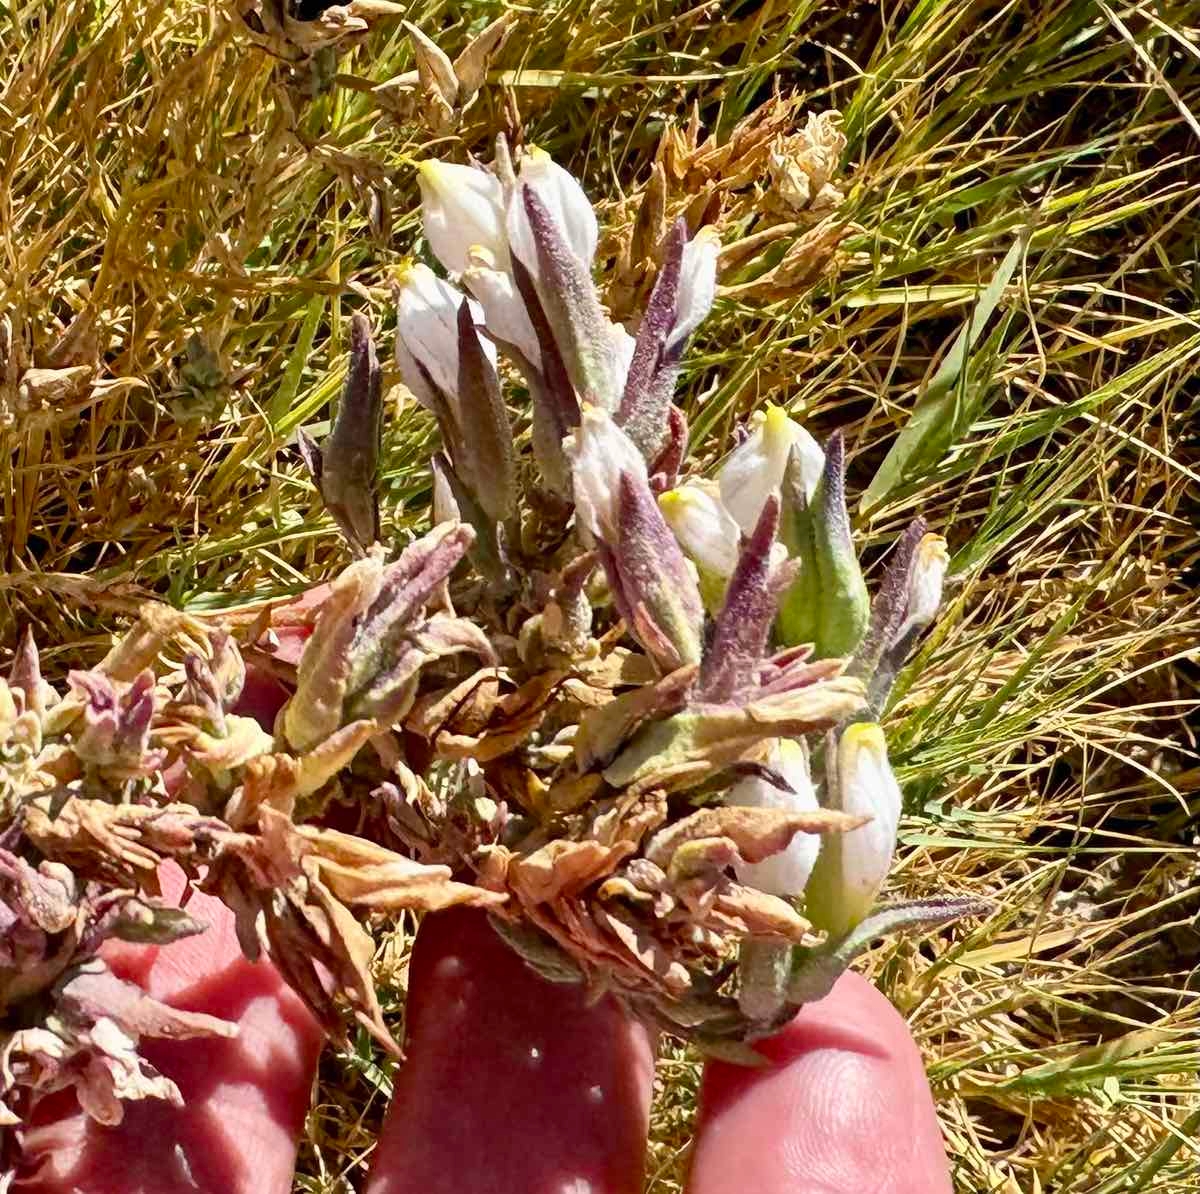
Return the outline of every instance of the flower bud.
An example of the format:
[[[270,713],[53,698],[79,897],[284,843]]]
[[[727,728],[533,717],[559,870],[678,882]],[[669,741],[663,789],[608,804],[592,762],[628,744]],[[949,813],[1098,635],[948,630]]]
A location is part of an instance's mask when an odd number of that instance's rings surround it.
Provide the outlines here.
[[[767,764],[792,789],[788,792],[762,776],[751,776],[736,784],[723,799],[725,804],[746,807],[782,809],[791,812],[812,812],[819,807],[809,769],[808,752],[803,744],[793,740],[777,740]],[[758,863],[738,863],[735,868],[740,882],[770,894],[786,897],[802,894],[813,870],[821,845],[821,836],[798,832],[785,849]]]
[[[404,271],[397,292],[397,324],[396,357],[403,381],[423,406],[440,416],[446,401],[452,401],[457,393],[459,373],[458,311],[465,297],[456,287],[438,277],[424,264],[415,264]],[[494,368],[496,358],[495,346],[484,338],[483,351]],[[483,314],[478,305],[467,300],[476,325],[483,322]]]
[[[810,505],[804,493],[803,465],[796,452],[784,480],[782,538],[792,556],[800,562],[799,574],[780,602],[777,634],[788,645],[813,644],[817,659],[851,656],[861,643],[870,619],[870,601],[854,548],[844,492],[844,447],[840,431],[828,442],[823,474]]]
[[[904,620],[892,641],[897,643],[907,639],[909,635],[924,629],[934,620],[941,603],[944,580],[949,561],[946,540],[939,535],[930,533],[920,539],[909,575]]]
[[[739,556],[740,529],[721,501],[717,483],[706,480],[690,480],[680,487],[663,493],[659,499],[660,509],[684,551],[696,566],[706,607],[712,613],[720,606],[726,583],[736,568]]]
[[[504,228],[504,197],[500,180],[487,170],[428,159],[419,165],[418,174],[424,235],[438,261],[451,273],[462,274],[468,267],[468,254],[473,247],[479,246],[494,255],[503,268],[508,261],[507,240]]]
[[[509,200],[506,215],[506,229],[510,250],[527,268],[537,284],[540,280],[540,261],[535,237],[521,193],[527,188],[534,192],[554,224],[560,231],[567,246],[584,271],[590,272],[598,240],[598,225],[594,210],[580,184],[569,171],[558,165],[542,150],[532,146],[520,164],[517,179],[518,185]]]
[[[837,742],[835,766],[829,768],[825,806],[856,816],[871,816],[871,822],[844,834],[828,836],[822,842],[820,853],[806,892],[806,912],[813,924],[828,931],[833,938],[843,936],[869,914],[889,871],[895,846],[902,800],[899,786],[890,768],[884,736],[878,724],[862,722],[849,725]]]
[[[779,494],[794,446],[796,450],[807,500],[811,500],[824,467],[824,456],[815,439],[778,406],[768,405],[765,411],[754,414],[751,434],[731,453],[719,471],[718,480],[722,501],[745,534],[752,532],[768,496]]]

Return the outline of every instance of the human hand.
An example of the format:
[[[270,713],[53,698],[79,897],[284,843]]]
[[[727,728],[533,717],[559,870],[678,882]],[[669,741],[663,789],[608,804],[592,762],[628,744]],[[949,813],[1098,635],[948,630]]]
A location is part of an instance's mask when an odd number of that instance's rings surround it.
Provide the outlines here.
[[[481,912],[458,909],[425,918],[410,964],[406,1051],[366,1186],[367,1194],[634,1194],[641,1189],[653,1068],[653,1042],[608,999],[589,1007],[580,988],[549,984],[534,974],[495,936]],[[229,911],[212,897],[191,892],[187,909],[211,926],[206,933],[163,947],[136,947],[113,942],[104,947],[113,970],[169,1004],[237,1022],[237,1038],[142,1042],[142,1056],[176,1082],[185,1099],[182,1109],[155,1100],[127,1103],[122,1125],[105,1129],[81,1113],[68,1091],[42,1100],[24,1137],[24,1169],[19,1190],[87,1194],[287,1194],[322,1041],[318,1025],[269,963],[250,964],[241,956]],[[757,1070],[712,1061],[706,1068],[688,1194],[731,1194],[732,1190],[797,1194],[935,1194],[949,1190],[947,1165],[919,1053],[897,1011],[863,979],[848,973],[826,999],[806,1007],[782,1033],[758,1046],[769,1064]],[[279,696],[260,675],[248,685],[249,709],[268,721]],[[182,871],[164,869],[164,895],[176,901],[185,893]]]

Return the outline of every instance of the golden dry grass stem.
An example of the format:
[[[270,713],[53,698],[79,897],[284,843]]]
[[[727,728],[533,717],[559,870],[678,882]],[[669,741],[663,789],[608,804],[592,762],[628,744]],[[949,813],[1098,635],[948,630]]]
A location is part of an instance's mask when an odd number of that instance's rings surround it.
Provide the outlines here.
[[[707,461],[719,458],[735,423],[764,401],[784,403],[820,434],[847,428],[852,482],[864,488],[914,410],[935,401],[934,375],[1017,236],[1028,237],[1015,274],[885,500],[860,513],[858,529],[873,561],[915,512],[951,540],[954,586],[948,612],[896,692],[887,726],[909,795],[896,892],[986,894],[997,910],[971,931],[890,945],[871,956],[869,969],[908,1016],[925,1054],[963,1193],[1200,1191],[1197,983],[1198,637],[1200,342],[1200,3],[1050,0],[678,3],[662,0],[511,6],[514,24],[471,103],[437,109],[412,90],[412,44],[395,16],[317,54],[269,31],[249,7],[179,0],[0,1],[0,607],[6,644],[31,621],[54,668],[97,658],[129,605],[147,590],[201,613],[286,594],[329,574],[344,554],[290,443],[297,427],[326,419],[340,387],[347,313],[364,308],[387,339],[389,274],[418,244],[413,163],[425,156],[486,156],[495,131],[544,144],[602,199],[615,310],[647,286],[668,220],[716,221],[725,242],[723,297],[693,352],[685,379],[693,431]],[[391,1067],[366,1040],[324,1060],[302,1151],[298,1191],[345,1191],[360,1183],[391,1084]],[[386,532],[396,537],[425,517],[429,421],[395,388],[385,441]],[[648,1189],[679,1190],[695,1107],[699,1062],[670,1046],[659,1069]],[[805,113],[840,109],[846,142],[823,202],[795,198]],[[407,17],[454,58],[503,8],[485,1],[405,5]],[[380,930],[379,976],[390,1015],[401,1016],[407,934]]]

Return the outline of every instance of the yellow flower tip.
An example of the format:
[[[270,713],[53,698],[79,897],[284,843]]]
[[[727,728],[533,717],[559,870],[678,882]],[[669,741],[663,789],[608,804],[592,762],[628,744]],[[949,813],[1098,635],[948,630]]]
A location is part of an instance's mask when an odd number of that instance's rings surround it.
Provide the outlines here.
[[[792,422],[786,410],[776,404],[768,404],[763,415],[763,434],[766,439],[773,441],[791,441],[791,430]]]
[[[944,564],[948,563],[949,557],[947,542],[942,536],[934,533],[929,533],[922,538],[918,546],[918,559],[921,565],[927,566],[934,563]]]
[[[663,492],[658,499],[660,510],[669,518],[672,514],[680,512],[687,506],[689,499],[688,493],[682,489],[674,489]]]
[[[405,259],[395,266],[392,272],[391,277],[393,284],[398,287],[403,287],[410,284],[413,275],[419,263],[411,259]]]
[[[467,258],[469,266],[474,268],[495,269],[497,264],[495,253],[483,244],[471,244],[467,250]]]
[[[844,747],[867,750],[879,757],[886,759],[886,742],[882,729],[877,723],[867,722],[852,723],[843,733],[842,739]]]

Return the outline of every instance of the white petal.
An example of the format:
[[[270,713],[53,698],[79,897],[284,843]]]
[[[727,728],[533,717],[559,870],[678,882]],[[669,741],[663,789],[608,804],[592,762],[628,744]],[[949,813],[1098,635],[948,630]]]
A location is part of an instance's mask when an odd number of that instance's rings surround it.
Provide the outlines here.
[[[558,165],[543,151],[533,148],[525,155],[518,173],[518,183],[532,187],[548,210],[564,239],[585,270],[591,270],[598,240],[598,223],[593,209],[578,181],[567,171]],[[538,275],[538,256],[519,184],[508,204],[506,228],[510,248],[536,279]]]
[[[676,320],[666,346],[670,350],[689,337],[709,313],[715,297],[717,261],[721,246],[719,236],[714,229],[706,227],[684,246],[681,263]]]
[[[901,807],[901,792],[889,764],[884,736],[879,726],[871,723],[857,723],[847,728],[839,741],[837,772],[841,810],[850,814],[871,816],[872,820],[859,828],[838,836],[841,853],[840,882],[837,900],[847,924],[856,923],[868,914],[889,871],[895,846]]]
[[[504,226],[504,203],[501,183],[490,172],[472,167],[431,160],[420,164],[418,179],[421,195],[424,234],[434,254],[447,270],[457,274],[467,269],[467,253],[473,245],[483,246],[503,262],[507,257],[507,244]]]
[[[892,639],[896,643],[912,630],[924,628],[934,620],[941,604],[945,575],[950,561],[946,541],[939,535],[930,533],[923,536],[918,546],[909,580],[905,620]]]
[[[523,301],[510,274],[497,267],[495,256],[480,246],[474,246],[468,253],[466,270],[462,280],[482,307],[484,325],[489,333],[498,340],[511,345],[533,366],[539,366],[541,358],[540,345]]]
[[[692,559],[702,574],[725,580],[731,576],[737,565],[740,539],[740,529],[721,501],[718,487],[715,482],[704,480],[691,480],[679,487],[662,494],[659,500],[660,508],[686,555]]]
[[[764,412],[755,413],[751,434],[733,451],[719,470],[718,479],[722,501],[745,534],[752,533],[768,497],[779,493],[793,445],[799,453],[802,477],[806,498],[811,500],[824,466],[823,453],[813,437],[779,407],[770,404]]]
[[[725,803],[745,807],[785,809],[789,811],[808,812],[817,810],[818,802],[809,772],[807,752],[801,743],[782,739],[776,745],[768,764],[777,770],[795,791],[789,794],[763,779],[752,777],[741,781],[726,796]],[[809,881],[822,842],[818,835],[798,833],[784,850],[756,864],[741,863],[735,868],[740,882],[768,893],[784,897],[800,895]]]
[[[459,359],[457,321],[459,308],[465,297],[461,291],[437,276],[426,266],[418,264],[408,269],[398,292],[396,357],[404,382],[424,405],[431,406],[424,381],[413,362],[419,362],[435,385],[452,400],[457,397]],[[496,358],[495,346],[483,336],[483,351],[494,366]],[[482,310],[472,301],[469,307],[476,324],[482,322]]]
[[[614,385],[614,392],[619,396],[623,391],[636,344],[636,339],[619,323],[610,321],[610,334],[616,353],[616,359],[613,365],[620,385]]]
[[[578,430],[563,440],[563,448],[571,464],[577,521],[595,538],[611,546],[619,539],[618,510],[618,483],[622,472],[628,472],[643,485],[649,484],[645,462],[638,448],[602,408],[585,407]]]

